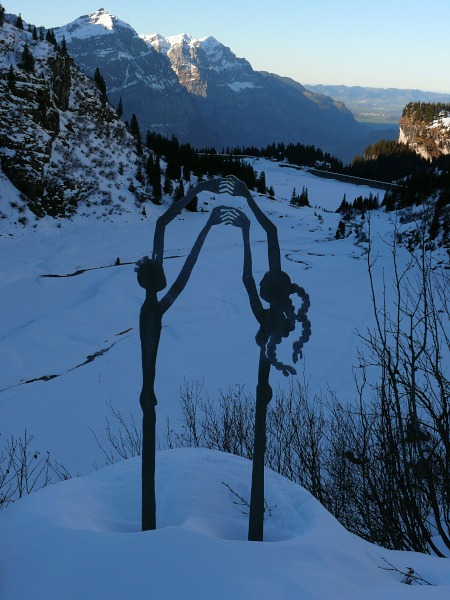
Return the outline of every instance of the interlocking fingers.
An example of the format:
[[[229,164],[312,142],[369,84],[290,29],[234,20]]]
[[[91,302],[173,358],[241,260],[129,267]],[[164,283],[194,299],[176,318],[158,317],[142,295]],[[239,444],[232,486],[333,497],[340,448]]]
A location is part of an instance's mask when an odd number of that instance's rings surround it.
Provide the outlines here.
[[[232,208],[226,207],[228,208],[221,209],[220,213],[221,221],[225,224],[233,224],[234,221],[241,215],[240,211]]]

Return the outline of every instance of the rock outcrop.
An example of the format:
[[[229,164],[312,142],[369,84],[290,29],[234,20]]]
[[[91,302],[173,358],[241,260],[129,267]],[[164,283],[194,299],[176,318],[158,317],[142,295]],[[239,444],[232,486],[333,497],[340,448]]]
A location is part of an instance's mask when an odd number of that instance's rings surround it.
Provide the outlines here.
[[[429,160],[439,157],[441,155],[450,154],[450,105],[435,103],[410,103],[405,108],[400,123],[400,127],[399,142],[407,145],[421,156]]]

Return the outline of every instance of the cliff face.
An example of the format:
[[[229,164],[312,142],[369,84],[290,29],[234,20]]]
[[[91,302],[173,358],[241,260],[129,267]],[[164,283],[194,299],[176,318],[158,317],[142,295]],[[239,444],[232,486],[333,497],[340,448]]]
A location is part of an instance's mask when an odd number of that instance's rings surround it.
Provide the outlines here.
[[[445,154],[450,154],[450,106],[435,104],[414,103],[407,105],[400,121],[400,128],[399,143],[407,144],[412,149],[420,155],[429,160]]]

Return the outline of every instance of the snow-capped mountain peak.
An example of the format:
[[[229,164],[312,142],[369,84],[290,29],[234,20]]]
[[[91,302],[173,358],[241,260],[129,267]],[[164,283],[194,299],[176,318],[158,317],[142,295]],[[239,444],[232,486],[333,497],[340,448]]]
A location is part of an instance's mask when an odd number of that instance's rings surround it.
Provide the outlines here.
[[[73,39],[84,39],[104,34],[105,35],[113,33],[116,29],[121,27],[132,30],[131,26],[118,18],[103,8],[99,8],[97,11],[80,17],[74,21],[63,27],[59,28],[64,34],[68,43]]]

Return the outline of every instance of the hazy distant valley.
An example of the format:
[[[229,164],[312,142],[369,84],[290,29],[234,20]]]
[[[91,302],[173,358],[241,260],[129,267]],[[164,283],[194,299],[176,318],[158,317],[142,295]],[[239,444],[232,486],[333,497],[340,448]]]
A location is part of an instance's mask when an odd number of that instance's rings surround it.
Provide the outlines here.
[[[387,124],[398,125],[404,107],[411,102],[441,102],[446,103],[450,102],[450,94],[423,91],[415,89],[378,88],[372,87],[333,85],[320,84],[316,85],[303,84],[305,88],[316,93],[327,95],[338,101],[343,102],[352,113],[357,121],[382,125]]]

